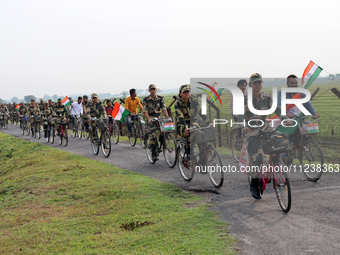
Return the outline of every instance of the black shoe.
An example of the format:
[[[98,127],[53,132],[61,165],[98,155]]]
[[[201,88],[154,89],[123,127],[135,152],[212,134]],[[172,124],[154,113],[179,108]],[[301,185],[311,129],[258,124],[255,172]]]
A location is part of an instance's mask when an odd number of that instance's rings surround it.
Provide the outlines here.
[[[252,178],[250,186],[250,191],[253,197],[253,198],[257,199],[261,199],[261,197],[259,189],[259,179],[257,178]]]
[[[152,160],[157,161],[158,160],[158,156],[156,150],[152,150]]]

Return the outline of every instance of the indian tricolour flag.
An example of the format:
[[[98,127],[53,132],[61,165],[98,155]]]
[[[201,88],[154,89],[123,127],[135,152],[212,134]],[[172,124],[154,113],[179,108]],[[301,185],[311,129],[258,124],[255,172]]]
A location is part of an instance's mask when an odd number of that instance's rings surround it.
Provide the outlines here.
[[[174,127],[174,123],[164,123],[164,130],[168,131],[169,130],[174,130],[175,126]]]
[[[65,105],[65,107],[69,106],[71,103],[69,100],[67,96],[62,100],[62,105]]]
[[[125,118],[130,114],[130,111],[126,109],[121,105],[119,103],[115,102],[113,111],[112,112],[112,116],[115,120],[119,120],[123,123],[125,122]]]
[[[15,109],[15,111],[18,111],[20,106],[19,105],[18,103]]]
[[[303,86],[305,89],[309,88],[309,87],[314,81],[316,79],[323,69],[312,61],[310,61],[310,62],[304,71],[302,78],[302,82]],[[308,80],[308,81],[304,86],[304,80],[307,76]]]

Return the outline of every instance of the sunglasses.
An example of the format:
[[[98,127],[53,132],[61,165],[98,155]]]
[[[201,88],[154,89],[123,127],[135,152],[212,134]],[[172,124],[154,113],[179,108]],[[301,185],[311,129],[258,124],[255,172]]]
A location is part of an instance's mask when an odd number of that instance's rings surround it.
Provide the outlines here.
[[[149,89],[152,91],[153,90],[157,90],[154,88]]]

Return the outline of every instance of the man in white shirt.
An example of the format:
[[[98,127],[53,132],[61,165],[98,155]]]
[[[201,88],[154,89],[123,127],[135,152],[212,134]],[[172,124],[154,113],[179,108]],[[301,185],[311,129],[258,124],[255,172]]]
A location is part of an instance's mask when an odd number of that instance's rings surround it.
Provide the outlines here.
[[[82,97],[80,96],[79,95],[77,102],[73,102],[71,105],[71,117],[73,128],[74,130],[75,118],[79,118],[81,116],[79,115],[83,113],[82,101]]]

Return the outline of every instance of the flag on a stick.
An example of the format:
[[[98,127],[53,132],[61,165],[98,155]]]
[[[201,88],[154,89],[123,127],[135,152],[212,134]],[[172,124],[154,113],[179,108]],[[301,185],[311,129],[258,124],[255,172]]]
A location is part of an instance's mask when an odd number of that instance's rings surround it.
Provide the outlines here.
[[[318,76],[321,72],[323,69],[312,61],[310,61],[310,62],[304,71],[302,78],[302,84],[304,84],[304,80],[307,76],[308,80],[308,82],[302,87],[306,89],[310,87],[310,86]]]
[[[64,105],[66,107],[70,105],[71,103],[68,98],[67,95],[62,101],[62,105]]]
[[[125,122],[125,118],[130,114],[130,111],[126,109],[121,105],[119,103],[115,102],[113,111],[112,112],[112,116],[115,120],[119,120],[123,123]]]

